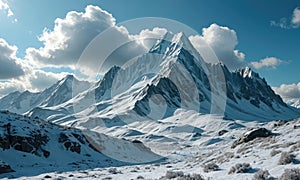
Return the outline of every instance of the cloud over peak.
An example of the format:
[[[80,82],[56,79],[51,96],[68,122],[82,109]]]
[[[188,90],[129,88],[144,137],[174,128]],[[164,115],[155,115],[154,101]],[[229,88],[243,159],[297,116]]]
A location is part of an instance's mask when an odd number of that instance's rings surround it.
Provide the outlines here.
[[[208,28],[203,28],[202,31],[202,36],[196,36],[190,37],[190,39],[192,43],[196,48],[201,46],[201,43],[203,43],[203,40],[210,46],[215,53],[219,60],[225,64],[230,70],[234,70],[242,67],[245,66],[245,54],[235,49],[238,43],[238,40],[236,32],[232,29],[228,28],[229,27],[220,26],[214,23],[215,24],[211,24]]]

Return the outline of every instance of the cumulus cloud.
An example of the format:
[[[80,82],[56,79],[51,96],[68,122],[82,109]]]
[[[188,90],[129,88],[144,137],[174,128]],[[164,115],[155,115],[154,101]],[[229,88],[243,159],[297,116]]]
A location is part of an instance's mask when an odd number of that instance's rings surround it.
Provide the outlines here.
[[[93,77],[99,73],[105,73],[111,66],[116,65],[121,66],[125,61],[134,57],[139,54],[143,53],[145,48],[137,38],[137,36],[130,35],[128,31],[125,27],[116,25],[114,17],[109,13],[96,6],[89,5],[85,8],[85,12],[78,12],[72,11],[67,13],[66,17],[62,19],[59,18],[55,20],[54,30],[45,29],[39,39],[44,45],[40,48],[28,48],[26,51],[26,57],[34,66],[44,66],[69,67],[73,69],[77,69],[84,74]],[[151,32],[142,31],[142,35],[146,35]]]
[[[0,10],[4,10],[7,16],[9,17],[14,15],[13,11],[11,9],[6,0],[0,0]]]
[[[202,36],[193,36],[189,38],[194,46],[196,48],[200,48],[203,39],[211,48],[212,48],[219,60],[223,62],[230,70],[234,70],[241,67],[245,66],[245,61],[244,63],[245,55],[245,54],[235,49],[238,42],[237,36],[235,31],[226,27],[220,26],[216,24],[212,24],[207,28],[203,28]]]
[[[163,36],[167,33],[168,29],[156,27],[151,30],[149,29],[145,29],[141,31],[138,35],[132,36],[138,41],[140,41],[140,45],[141,44],[147,49],[151,48],[157,41],[159,39],[163,38]]]
[[[256,69],[260,69],[264,67],[268,67],[275,68],[279,65],[285,61],[279,59],[275,57],[269,57],[265,58],[260,60],[261,61],[251,62],[251,65]]]
[[[18,49],[16,46],[12,46],[8,44],[5,40],[0,38],[0,80],[3,79],[0,82],[0,97],[15,91],[22,91],[26,90],[35,91],[39,91],[44,89],[48,87],[60,79],[64,77],[67,73],[58,73],[47,72],[43,71],[31,66],[28,61],[22,60],[15,55]]]
[[[59,73],[46,72],[41,70],[33,70],[31,74],[24,78],[27,83],[27,87],[26,88],[32,91],[40,91],[45,89],[49,87],[55,83],[59,80],[65,77],[68,73],[65,72]]]
[[[34,61],[39,64],[49,65],[73,65],[77,61],[81,54],[83,50],[93,38],[106,29],[115,25],[115,18],[113,18],[111,14],[103,10],[97,6],[92,6],[90,5],[85,8],[85,12],[78,12],[72,11],[67,13],[66,17],[63,19],[57,18],[55,21],[54,30],[45,29],[43,33],[39,38],[40,41],[43,42],[44,46],[38,49],[32,48],[28,48],[26,52],[27,54],[26,58]]]
[[[0,79],[8,79],[18,77],[24,74],[24,72],[22,68],[21,61],[20,63],[21,60],[16,57],[16,53],[18,49],[16,46],[12,46],[7,43],[4,39],[0,38]]]
[[[296,83],[290,84],[283,84],[279,86],[281,87],[273,87],[273,89],[276,93],[280,95],[284,98],[300,98],[300,82]]]
[[[271,21],[271,26],[275,26],[285,29],[296,28],[300,27],[300,8],[298,7],[296,7],[293,12],[292,17],[288,19],[286,18],[281,18],[278,22],[276,21]]]

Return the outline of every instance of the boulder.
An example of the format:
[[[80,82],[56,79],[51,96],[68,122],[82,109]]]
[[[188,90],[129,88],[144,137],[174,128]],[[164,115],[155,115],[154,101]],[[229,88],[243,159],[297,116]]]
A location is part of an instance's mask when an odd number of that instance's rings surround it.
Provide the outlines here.
[[[264,137],[268,137],[272,135],[272,132],[268,130],[265,128],[259,128],[257,129],[256,129],[249,131],[245,133],[237,140],[233,143],[231,148],[235,148],[238,145],[244,143],[246,143],[255,139],[255,138]]]

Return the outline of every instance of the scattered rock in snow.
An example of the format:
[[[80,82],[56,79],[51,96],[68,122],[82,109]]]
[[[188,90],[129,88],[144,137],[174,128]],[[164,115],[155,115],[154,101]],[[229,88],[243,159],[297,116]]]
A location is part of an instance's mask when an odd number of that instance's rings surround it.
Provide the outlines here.
[[[16,172],[9,166],[11,165],[9,165],[3,161],[0,160],[0,174],[12,172]]]
[[[257,128],[259,129],[255,129],[251,131],[249,131],[245,133],[237,140],[232,144],[231,148],[234,148],[238,145],[244,143],[246,143],[255,139],[255,138],[264,137],[268,137],[272,135],[272,132],[268,130],[265,128]]]
[[[227,133],[229,131],[227,130],[222,130],[218,132],[218,135],[221,136]]]

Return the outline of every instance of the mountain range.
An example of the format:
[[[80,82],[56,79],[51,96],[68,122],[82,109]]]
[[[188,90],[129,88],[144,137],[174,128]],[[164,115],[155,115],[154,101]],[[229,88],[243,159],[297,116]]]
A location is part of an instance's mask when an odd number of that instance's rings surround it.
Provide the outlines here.
[[[94,84],[84,81],[77,80],[74,76],[69,75],[45,90],[37,93],[25,92],[14,92],[0,99],[0,109],[6,109],[12,112],[23,114],[69,125],[83,121],[87,124],[86,116],[93,122],[97,119],[115,119],[120,124],[127,124],[121,121],[133,120],[126,117],[130,113],[138,119],[145,118],[163,119],[172,116],[177,109],[194,110],[203,114],[220,114],[229,119],[251,120],[256,119],[262,121],[280,119],[291,119],[299,117],[299,110],[287,105],[279,95],[275,94],[264,78],[262,78],[248,67],[231,72],[223,63],[206,63],[187,38],[183,33],[174,34],[168,33],[152,47],[149,52],[139,57],[129,66],[122,68],[114,66],[105,74],[103,78]]]
[[[183,33],[173,34],[168,32],[162,39],[158,40],[150,50],[121,67],[112,66],[99,81],[93,83],[79,80],[71,74],[67,76],[48,88],[40,92],[13,92],[0,99],[0,126],[2,130],[0,136],[0,173],[10,173],[9,178],[21,178],[25,176],[34,176],[38,179],[52,177],[98,179],[102,177],[124,179],[124,171],[131,178],[143,179],[143,177],[132,177],[138,173],[155,178],[167,169],[186,169],[192,172],[197,172],[210,162],[217,163],[221,166],[215,172],[209,173],[204,170],[208,179],[212,176],[220,179],[224,178],[224,171],[233,163],[249,162],[260,169],[269,168],[274,175],[283,174],[283,168],[276,166],[277,154],[273,150],[277,147],[283,151],[296,152],[294,158],[298,158],[300,149],[298,138],[300,110],[284,102],[282,98],[274,92],[265,79],[247,67],[232,72],[221,62],[211,63],[198,52]],[[251,178],[256,169],[247,166],[250,173],[232,176],[236,179]],[[168,170],[165,179],[169,176],[191,177],[193,175],[177,174]],[[122,171],[115,168],[105,169],[109,167],[119,167]],[[157,164],[148,166],[148,162]],[[225,173],[227,179],[232,177]],[[52,175],[41,175],[44,172]]]

